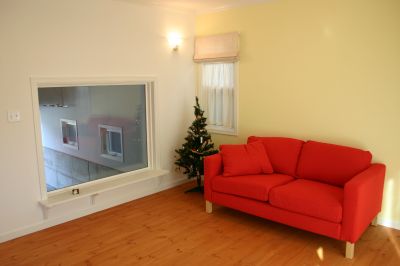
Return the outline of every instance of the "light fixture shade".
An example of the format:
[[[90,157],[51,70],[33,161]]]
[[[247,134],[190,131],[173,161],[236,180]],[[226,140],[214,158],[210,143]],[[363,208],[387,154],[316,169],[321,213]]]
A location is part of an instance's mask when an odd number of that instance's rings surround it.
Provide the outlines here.
[[[168,42],[170,47],[175,51],[177,51],[179,47],[182,43],[182,39],[181,35],[175,32],[168,34]]]
[[[220,34],[216,35],[196,37],[195,42],[194,62],[217,61],[239,61],[239,32],[232,32],[230,33]]]

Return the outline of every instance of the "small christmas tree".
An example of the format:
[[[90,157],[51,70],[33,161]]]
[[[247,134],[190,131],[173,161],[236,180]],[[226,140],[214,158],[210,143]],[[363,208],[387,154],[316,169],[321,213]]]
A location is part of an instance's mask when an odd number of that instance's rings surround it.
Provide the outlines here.
[[[179,169],[183,168],[183,173],[186,174],[189,179],[195,177],[197,180],[197,187],[189,191],[202,191],[201,177],[204,173],[203,158],[206,156],[214,154],[218,152],[215,148],[210,135],[206,129],[206,117],[203,117],[204,111],[200,107],[198,97],[196,97],[196,104],[194,107],[194,111],[195,119],[192,123],[187,132],[186,143],[184,143],[180,149],[176,149],[175,152],[178,153],[179,158],[175,162]]]

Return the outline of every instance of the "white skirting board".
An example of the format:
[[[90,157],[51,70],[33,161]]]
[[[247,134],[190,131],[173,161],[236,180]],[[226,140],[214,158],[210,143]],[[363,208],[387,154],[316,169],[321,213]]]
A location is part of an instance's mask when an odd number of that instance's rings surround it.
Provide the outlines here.
[[[391,220],[384,219],[380,219],[378,216],[378,224],[383,226],[395,229],[400,230],[400,222],[396,222]]]
[[[66,215],[55,217],[54,218],[50,216],[48,219],[44,219],[38,223],[34,224],[4,233],[0,235],[0,243],[19,237],[38,231],[60,224],[97,212],[146,196],[171,188],[190,181],[184,177],[177,179],[171,177],[171,182],[152,182],[153,185],[151,187],[147,187],[145,191],[133,191],[129,194],[122,195],[116,199],[110,199],[105,202],[94,205],[88,205],[89,207],[85,209],[73,212]]]

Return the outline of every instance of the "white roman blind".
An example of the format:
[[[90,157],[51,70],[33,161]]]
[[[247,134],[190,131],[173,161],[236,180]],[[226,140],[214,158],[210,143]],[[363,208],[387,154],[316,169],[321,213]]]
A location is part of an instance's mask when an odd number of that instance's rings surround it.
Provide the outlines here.
[[[196,37],[195,41],[195,45],[194,62],[204,62],[217,61],[219,62],[224,61],[228,61],[233,62],[238,61],[239,57],[239,33],[235,32],[221,34],[217,35],[205,36]]]

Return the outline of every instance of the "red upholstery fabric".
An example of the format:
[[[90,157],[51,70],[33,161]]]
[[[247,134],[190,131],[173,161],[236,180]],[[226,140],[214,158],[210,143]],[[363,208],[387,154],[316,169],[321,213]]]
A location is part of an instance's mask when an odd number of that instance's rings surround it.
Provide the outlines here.
[[[360,173],[345,184],[344,191],[343,219],[342,226],[343,230],[342,235],[342,239],[353,243],[357,241],[376,215],[380,212],[382,199],[382,198],[386,166],[382,164],[373,164],[368,169]]]
[[[212,180],[214,177],[222,174],[222,158],[220,154],[215,154],[210,156],[206,156],[204,159],[204,196],[206,200],[212,201],[211,184]]]
[[[342,220],[343,189],[335,186],[307,180],[298,179],[288,184],[271,189],[269,199],[271,205],[290,211],[322,219],[331,222],[340,223]]]
[[[263,143],[275,173],[280,173],[288,175],[295,176],[298,159],[302,146],[304,142],[301,140],[289,138],[275,137],[262,137],[250,136],[248,139],[248,143],[259,141]]]
[[[267,219],[281,223],[312,232],[331,237],[340,240],[341,224],[331,222],[308,216],[274,207],[267,203],[232,195],[215,192],[212,192],[213,202],[217,204],[235,209]]]
[[[220,192],[254,199],[262,201],[267,201],[270,189],[277,186],[282,185],[294,180],[293,177],[285,175],[277,174],[271,174],[267,175],[238,176],[226,178],[221,177],[221,178],[216,177],[212,181],[211,185],[213,190]]]
[[[266,152],[262,143],[260,142],[253,142],[253,143],[241,145],[221,145],[220,149],[224,167],[223,170],[223,176],[237,176],[241,175],[264,174],[272,173],[273,171],[272,167]]]
[[[371,162],[372,156],[370,152],[348,147],[312,141],[309,141],[304,144],[300,157],[297,170],[297,176],[301,178],[315,180],[339,186],[344,186],[345,183],[357,174],[368,168]]]

